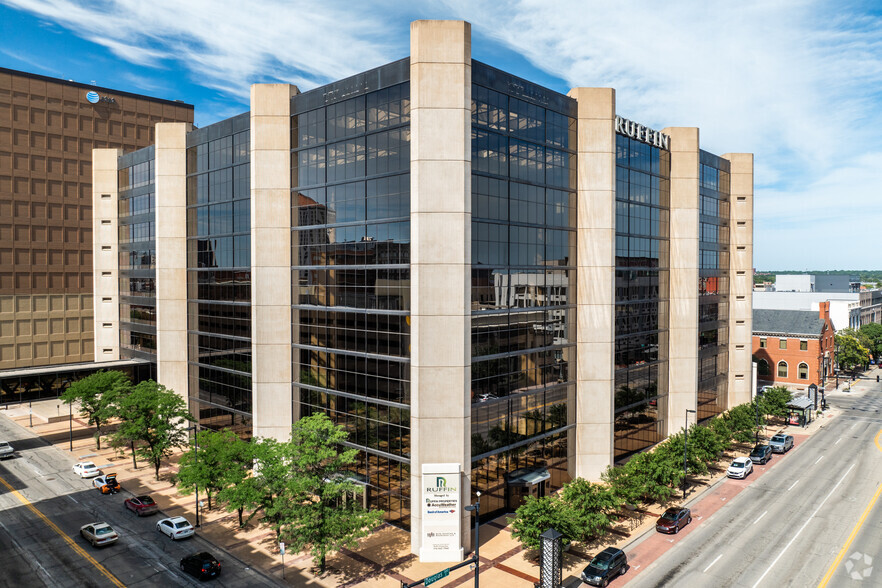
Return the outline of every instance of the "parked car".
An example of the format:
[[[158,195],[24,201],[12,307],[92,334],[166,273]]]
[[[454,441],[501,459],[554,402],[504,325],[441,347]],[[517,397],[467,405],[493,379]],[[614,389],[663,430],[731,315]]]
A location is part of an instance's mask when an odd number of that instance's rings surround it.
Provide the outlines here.
[[[99,475],[103,472],[92,462],[87,461],[76,463],[73,467],[73,472],[83,478],[91,478]]]
[[[4,441],[0,441],[0,459],[10,458],[14,456],[14,449],[8,442]]]
[[[770,446],[766,444],[757,444],[749,456],[753,463],[765,464],[772,458],[772,450]]]
[[[176,540],[191,537],[195,531],[194,527],[183,517],[179,516],[164,519],[159,521],[155,527],[158,531],[166,535],[173,540]]]
[[[769,445],[774,453],[785,453],[793,447],[794,443],[794,439],[792,435],[776,434],[770,439]]]
[[[674,507],[666,510],[659,518],[656,525],[656,531],[664,533],[679,533],[680,529],[684,527],[692,521],[691,512],[690,508],[680,508]]]
[[[80,535],[94,547],[112,544],[118,540],[119,536],[117,532],[108,524],[104,522],[96,522],[82,526],[80,530]]]
[[[582,581],[593,586],[607,586],[614,578],[625,573],[628,568],[626,555],[622,550],[612,547],[608,547],[592,559],[588,566],[585,567],[581,574]]]
[[[180,560],[180,569],[200,579],[206,579],[219,576],[221,572],[221,565],[214,556],[207,552],[202,552],[189,555]]]
[[[117,493],[122,489],[117,479],[115,473],[109,473],[107,474],[96,477],[93,481],[93,486],[100,489],[101,494],[113,494]]]
[[[753,466],[752,460],[748,457],[739,457],[734,459],[732,463],[727,470],[727,477],[734,478],[744,479],[752,472]]]
[[[124,507],[140,516],[145,516],[154,514],[159,511],[158,506],[154,500],[149,496],[144,495],[130,498],[124,501]]]

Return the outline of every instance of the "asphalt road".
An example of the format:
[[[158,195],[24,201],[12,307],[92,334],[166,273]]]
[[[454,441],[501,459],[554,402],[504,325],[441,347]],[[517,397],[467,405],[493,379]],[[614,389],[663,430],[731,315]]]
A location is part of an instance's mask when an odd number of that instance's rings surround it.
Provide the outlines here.
[[[222,552],[199,536],[174,542],[154,529],[162,514],[140,518],[125,509],[122,502],[130,495],[125,492],[111,496],[103,496],[91,486],[91,480],[82,480],[70,470],[76,457],[47,444],[4,416],[0,416],[0,439],[9,441],[16,449],[16,457],[0,461],[0,587],[102,587],[115,586],[142,587],[203,585],[199,581],[178,570],[180,558],[201,551],[210,551],[223,563],[222,575],[208,584],[219,587],[278,586],[272,580]],[[94,548],[79,536],[81,525],[97,521],[109,522],[121,536],[117,544]]]
[[[882,399],[880,384],[865,382],[850,394],[837,393],[827,399],[829,404],[843,410],[842,414],[826,423],[823,429],[785,455],[776,455],[771,463],[773,467],[690,533],[681,537],[675,546],[627,583],[635,588],[655,586],[702,587],[748,587],[881,586],[882,582],[882,501],[878,494],[882,484]]]

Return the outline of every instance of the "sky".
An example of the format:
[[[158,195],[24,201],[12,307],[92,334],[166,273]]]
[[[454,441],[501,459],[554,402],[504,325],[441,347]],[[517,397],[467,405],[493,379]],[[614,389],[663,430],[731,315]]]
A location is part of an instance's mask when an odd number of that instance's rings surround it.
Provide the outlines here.
[[[754,267],[758,270],[865,270],[882,268],[882,140],[882,10],[877,3],[845,0],[749,0],[725,3],[677,0],[520,0],[340,1],[263,0],[150,0],[0,0],[0,66],[99,86],[195,104],[196,124],[201,127],[247,110],[250,83],[291,82],[304,91],[409,55],[409,22],[418,19],[464,19],[472,24],[472,57],[564,94],[572,87],[616,87],[617,114],[656,129],[672,126],[699,127],[701,147],[714,153],[747,152],[755,154]]]

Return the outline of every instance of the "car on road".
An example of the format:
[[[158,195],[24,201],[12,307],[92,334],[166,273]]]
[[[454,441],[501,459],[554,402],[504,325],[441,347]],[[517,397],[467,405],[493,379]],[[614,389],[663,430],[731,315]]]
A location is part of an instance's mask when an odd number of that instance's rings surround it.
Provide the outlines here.
[[[81,536],[94,547],[108,545],[114,543],[119,539],[119,535],[110,525],[105,522],[94,522],[81,527],[80,532]]]
[[[154,500],[149,496],[145,495],[130,498],[125,500],[124,503],[125,508],[135,513],[139,516],[145,516],[154,514],[159,511],[158,506]]]
[[[93,487],[99,488],[102,494],[113,494],[117,493],[122,489],[118,481],[115,473],[107,473],[109,474],[99,476],[93,479]]]
[[[76,463],[73,467],[73,472],[83,478],[91,478],[99,475],[103,472],[92,462],[87,461]]]
[[[692,521],[691,512],[690,508],[678,507],[674,507],[666,510],[659,518],[656,525],[656,531],[664,533],[679,533],[680,529],[684,527]]]
[[[194,576],[201,580],[219,576],[221,573],[221,565],[214,556],[207,552],[201,552],[186,556],[180,560],[180,568],[181,570]]]
[[[757,444],[752,451],[749,456],[753,463],[765,464],[772,458],[772,448],[767,444]]]
[[[601,552],[592,559],[588,566],[585,567],[581,574],[582,581],[593,586],[600,586],[605,587],[616,577],[625,573],[628,568],[626,555],[622,550],[612,547],[608,547]]]
[[[193,536],[195,532],[194,527],[183,517],[179,516],[160,520],[156,525],[156,529],[160,532],[166,535],[173,540],[181,539]]]
[[[752,472],[753,466],[752,460],[748,457],[739,457],[734,459],[732,463],[727,470],[727,477],[734,478],[744,479]]]
[[[774,453],[785,453],[791,449],[794,444],[794,440],[793,436],[784,434],[776,434],[769,440],[769,445]]]
[[[0,459],[10,458],[14,456],[14,448],[8,442],[4,441],[0,441]]]

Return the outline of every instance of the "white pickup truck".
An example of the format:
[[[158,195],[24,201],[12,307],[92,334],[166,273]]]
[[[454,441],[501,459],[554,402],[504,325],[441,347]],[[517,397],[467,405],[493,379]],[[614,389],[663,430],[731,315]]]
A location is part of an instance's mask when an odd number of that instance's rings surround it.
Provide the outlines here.
[[[14,449],[9,443],[4,441],[0,441],[0,459],[3,459],[13,457],[14,453]]]

